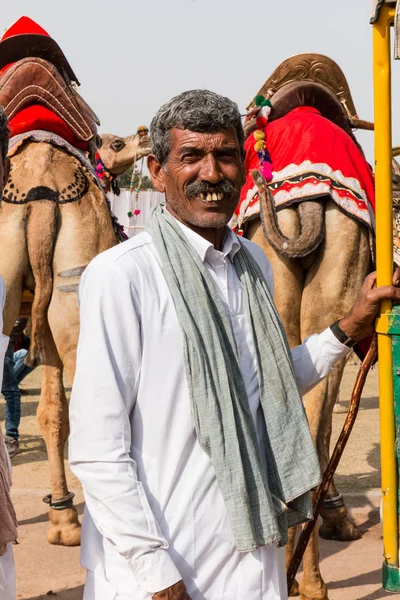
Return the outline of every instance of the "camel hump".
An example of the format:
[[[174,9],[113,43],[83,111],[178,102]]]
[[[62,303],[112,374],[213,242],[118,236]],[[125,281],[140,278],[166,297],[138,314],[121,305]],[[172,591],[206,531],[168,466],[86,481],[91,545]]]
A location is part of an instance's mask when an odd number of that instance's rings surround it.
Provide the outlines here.
[[[50,188],[61,190],[69,181],[72,175],[80,165],[80,161],[75,157],[62,148],[47,142],[38,142],[28,141],[18,148],[17,152],[10,157],[14,182],[20,187],[44,185]],[[26,182],[24,186],[21,183]]]

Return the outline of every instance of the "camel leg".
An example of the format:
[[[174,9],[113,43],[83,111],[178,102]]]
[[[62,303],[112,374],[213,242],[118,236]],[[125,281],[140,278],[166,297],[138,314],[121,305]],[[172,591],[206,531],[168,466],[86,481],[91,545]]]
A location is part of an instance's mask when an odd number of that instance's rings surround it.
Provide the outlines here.
[[[334,321],[347,313],[357,296],[369,267],[369,249],[366,229],[340,212],[332,202],[326,202],[326,238],[316,253],[314,263],[307,272],[303,295],[301,311],[301,331],[302,339],[313,333],[322,331]],[[322,471],[324,471],[329,459],[329,449],[333,406],[337,397],[345,363],[345,360],[335,366],[333,372],[310,392],[304,398],[307,416],[314,442],[316,446]],[[322,580],[318,565],[318,544],[317,535],[315,532],[313,538],[306,551],[304,559],[304,576],[300,586],[301,596],[305,599],[319,600],[327,598],[325,585]],[[338,508],[329,509],[330,518],[325,530],[328,534],[329,527],[337,539],[348,540],[359,539],[359,532],[348,518],[345,506]],[[331,486],[331,495],[336,493],[335,486]]]
[[[37,415],[42,435],[46,444],[50,470],[51,494],[52,502],[56,502],[66,497],[68,493],[64,464],[64,447],[69,434],[68,406],[63,385],[63,368],[54,348],[52,354],[52,360],[47,360],[47,364],[43,368],[43,373],[41,395]],[[80,545],[80,525],[75,507],[66,503],[69,507],[61,509],[49,508],[50,526],[47,535],[47,542],[57,545],[73,546]],[[47,339],[45,345],[47,353],[49,348],[54,346],[53,339]]]
[[[288,259],[276,253],[268,243],[264,235],[260,221],[256,220],[250,222],[246,232],[246,237],[261,247],[270,261],[274,275],[274,300],[285,328],[290,346],[293,347],[301,343],[300,336],[300,313],[301,301],[304,279],[304,271],[299,261]],[[284,234],[290,237],[297,235],[297,217],[293,210],[289,209],[279,212],[278,217],[279,225]],[[289,532],[289,539],[286,548],[286,568],[289,565],[295,548],[296,528],[292,527]],[[297,596],[299,592],[299,583],[295,580],[290,591],[290,596]]]

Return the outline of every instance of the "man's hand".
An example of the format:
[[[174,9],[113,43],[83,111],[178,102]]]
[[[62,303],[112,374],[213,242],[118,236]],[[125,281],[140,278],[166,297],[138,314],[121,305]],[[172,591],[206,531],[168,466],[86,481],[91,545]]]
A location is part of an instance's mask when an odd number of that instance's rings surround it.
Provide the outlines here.
[[[153,600],[191,600],[187,592],[183,581],[180,581],[172,586],[153,595]]]
[[[393,278],[393,285],[376,288],[376,273],[374,272],[367,276],[361,289],[357,300],[346,317],[339,321],[339,325],[342,330],[355,341],[359,341],[374,334],[374,322],[380,307],[382,300],[391,300],[398,303],[400,302],[400,290],[397,286],[400,281],[400,269],[396,269]]]

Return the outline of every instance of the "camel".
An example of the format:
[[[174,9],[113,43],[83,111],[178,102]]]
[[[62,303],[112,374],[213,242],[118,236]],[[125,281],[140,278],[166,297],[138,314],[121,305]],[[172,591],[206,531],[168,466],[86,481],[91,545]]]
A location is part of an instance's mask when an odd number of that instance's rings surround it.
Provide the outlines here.
[[[44,500],[49,503],[50,526],[46,536],[49,543],[69,546],[80,545],[80,524],[69,493],[64,468],[64,447],[69,434],[68,406],[63,385],[63,369],[72,383],[74,379],[77,343],[79,334],[79,315],[77,292],[80,277],[88,263],[99,253],[115,245],[117,240],[111,216],[102,190],[88,161],[84,164],[65,149],[44,141],[38,142],[27,139],[19,148],[10,152],[10,176],[5,187],[0,212],[0,230],[3,252],[0,261],[0,272],[5,280],[7,295],[3,316],[5,334],[9,334],[20,311],[24,291],[33,292],[33,305],[24,304],[28,314],[32,314],[32,344],[28,360],[31,365],[43,364],[43,372],[41,394],[37,414],[41,432],[45,441],[49,460],[51,494]],[[125,171],[125,166],[147,152],[148,139],[137,134],[123,139],[110,134],[100,137],[103,141],[99,151],[102,158],[115,155],[108,164],[110,173],[115,176]],[[127,139],[129,154],[117,150]]]
[[[30,364],[43,363],[43,378],[38,414],[39,425],[47,447],[51,482],[50,523],[47,539],[50,544],[75,545],[80,544],[80,525],[68,491],[64,468],[63,451],[69,433],[68,408],[62,381],[64,367],[71,384],[74,377],[79,326],[77,291],[80,277],[88,263],[99,253],[117,244],[116,234],[103,192],[89,163],[82,165],[79,159],[63,149],[45,141],[38,143],[28,139],[16,151],[12,150],[10,176],[4,190],[3,202],[0,211],[0,233],[11,247],[20,249],[13,261],[8,260],[6,251],[0,261],[0,270],[7,286],[7,297],[4,312],[4,333],[10,332],[17,316],[24,310],[24,315],[40,315],[40,319],[33,319],[32,339],[33,345],[28,359]],[[116,177],[148,151],[148,137],[137,134],[124,138],[112,135],[98,136],[102,140],[98,153],[107,163],[110,174]],[[61,511],[59,501],[68,506]],[[126,145],[130,152],[121,152]],[[67,192],[70,187],[72,191],[69,199]]]
[[[253,170],[254,180],[258,187],[260,206],[256,212],[250,208],[251,217],[241,225],[242,233],[261,247],[271,262],[275,281],[274,300],[282,320],[291,347],[301,344],[308,335],[322,331],[347,312],[353,303],[370,268],[370,230],[362,221],[350,218],[328,193],[321,192],[302,202],[301,192],[293,201],[276,208],[277,196],[273,199],[270,191],[279,186],[276,173],[268,189],[260,173]],[[300,105],[313,106],[344,130],[357,143],[350,128],[358,125],[371,130],[371,124],[358,120],[344,74],[332,60],[319,55],[302,54],[284,61],[262,87],[259,94],[269,98],[272,104],[271,121],[284,117],[294,108]],[[327,465],[332,424],[332,411],[339,389],[345,363],[343,359],[329,376],[304,397],[306,412],[323,473]],[[352,540],[360,537],[358,530],[348,518],[343,499],[332,483],[322,514],[323,522],[319,534],[327,539]],[[299,592],[303,600],[328,600],[327,590],[319,569],[318,539],[315,531],[304,556],[304,575],[299,591],[297,582],[292,591],[293,595]],[[292,531],[287,549],[287,565],[293,552],[295,532]],[[290,137],[289,129],[279,143],[285,144]],[[274,164],[274,156],[268,145],[268,126],[266,127],[266,142]]]
[[[147,127],[142,126],[138,128],[137,133],[123,138],[112,134],[103,134],[96,137],[97,152],[95,156],[96,168],[96,172],[100,178],[105,191],[117,190],[115,178],[121,175],[139,160],[152,152]]]
[[[74,377],[79,326],[77,291],[80,276],[89,262],[99,253],[117,243],[110,214],[103,194],[88,167],[64,149],[51,143],[26,140],[10,157],[11,165],[10,176],[6,184],[0,211],[0,233],[2,241],[0,272],[5,280],[7,295],[4,311],[4,333],[9,334],[19,313],[23,290],[34,292],[32,311],[32,343],[29,355],[29,364],[43,364],[42,388],[37,414],[40,427],[47,449],[50,471],[51,495],[49,500],[50,527],[46,537],[50,543],[71,546],[80,544],[80,525],[67,485],[64,468],[64,448],[69,432],[68,407],[63,384],[64,367],[71,383]]]
[[[0,104],[4,105],[11,131],[9,154],[10,168],[0,207],[0,233],[2,246],[0,272],[6,284],[7,294],[3,315],[4,333],[9,334],[19,313],[24,292],[32,292],[31,317],[31,345],[26,362],[32,366],[43,364],[42,388],[37,414],[41,432],[45,441],[49,460],[51,492],[44,500],[49,504],[50,526],[46,537],[50,543],[72,546],[80,544],[80,524],[65,477],[63,452],[69,431],[68,407],[63,384],[64,368],[72,384],[74,377],[79,327],[79,314],[77,292],[80,277],[88,264],[96,255],[117,243],[118,228],[94,169],[87,156],[91,154],[97,130],[98,119],[76,91],[77,79],[62,51],[48,33],[29,18],[21,17],[0,39]]]

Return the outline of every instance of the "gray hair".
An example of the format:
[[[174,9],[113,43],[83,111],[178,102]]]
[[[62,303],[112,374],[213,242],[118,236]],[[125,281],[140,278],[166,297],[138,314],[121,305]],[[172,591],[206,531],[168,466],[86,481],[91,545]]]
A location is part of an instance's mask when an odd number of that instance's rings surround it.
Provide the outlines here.
[[[229,99],[208,90],[189,90],[173,98],[159,109],[151,122],[150,131],[152,150],[158,161],[163,164],[167,161],[170,150],[170,139],[169,132],[172,128],[185,129],[199,133],[214,132],[234,128],[236,132],[242,155],[244,158],[244,135],[240,113],[237,105]]]
[[[0,106],[0,155],[4,163],[8,152],[9,139],[9,135],[8,120],[5,112],[2,106]]]

